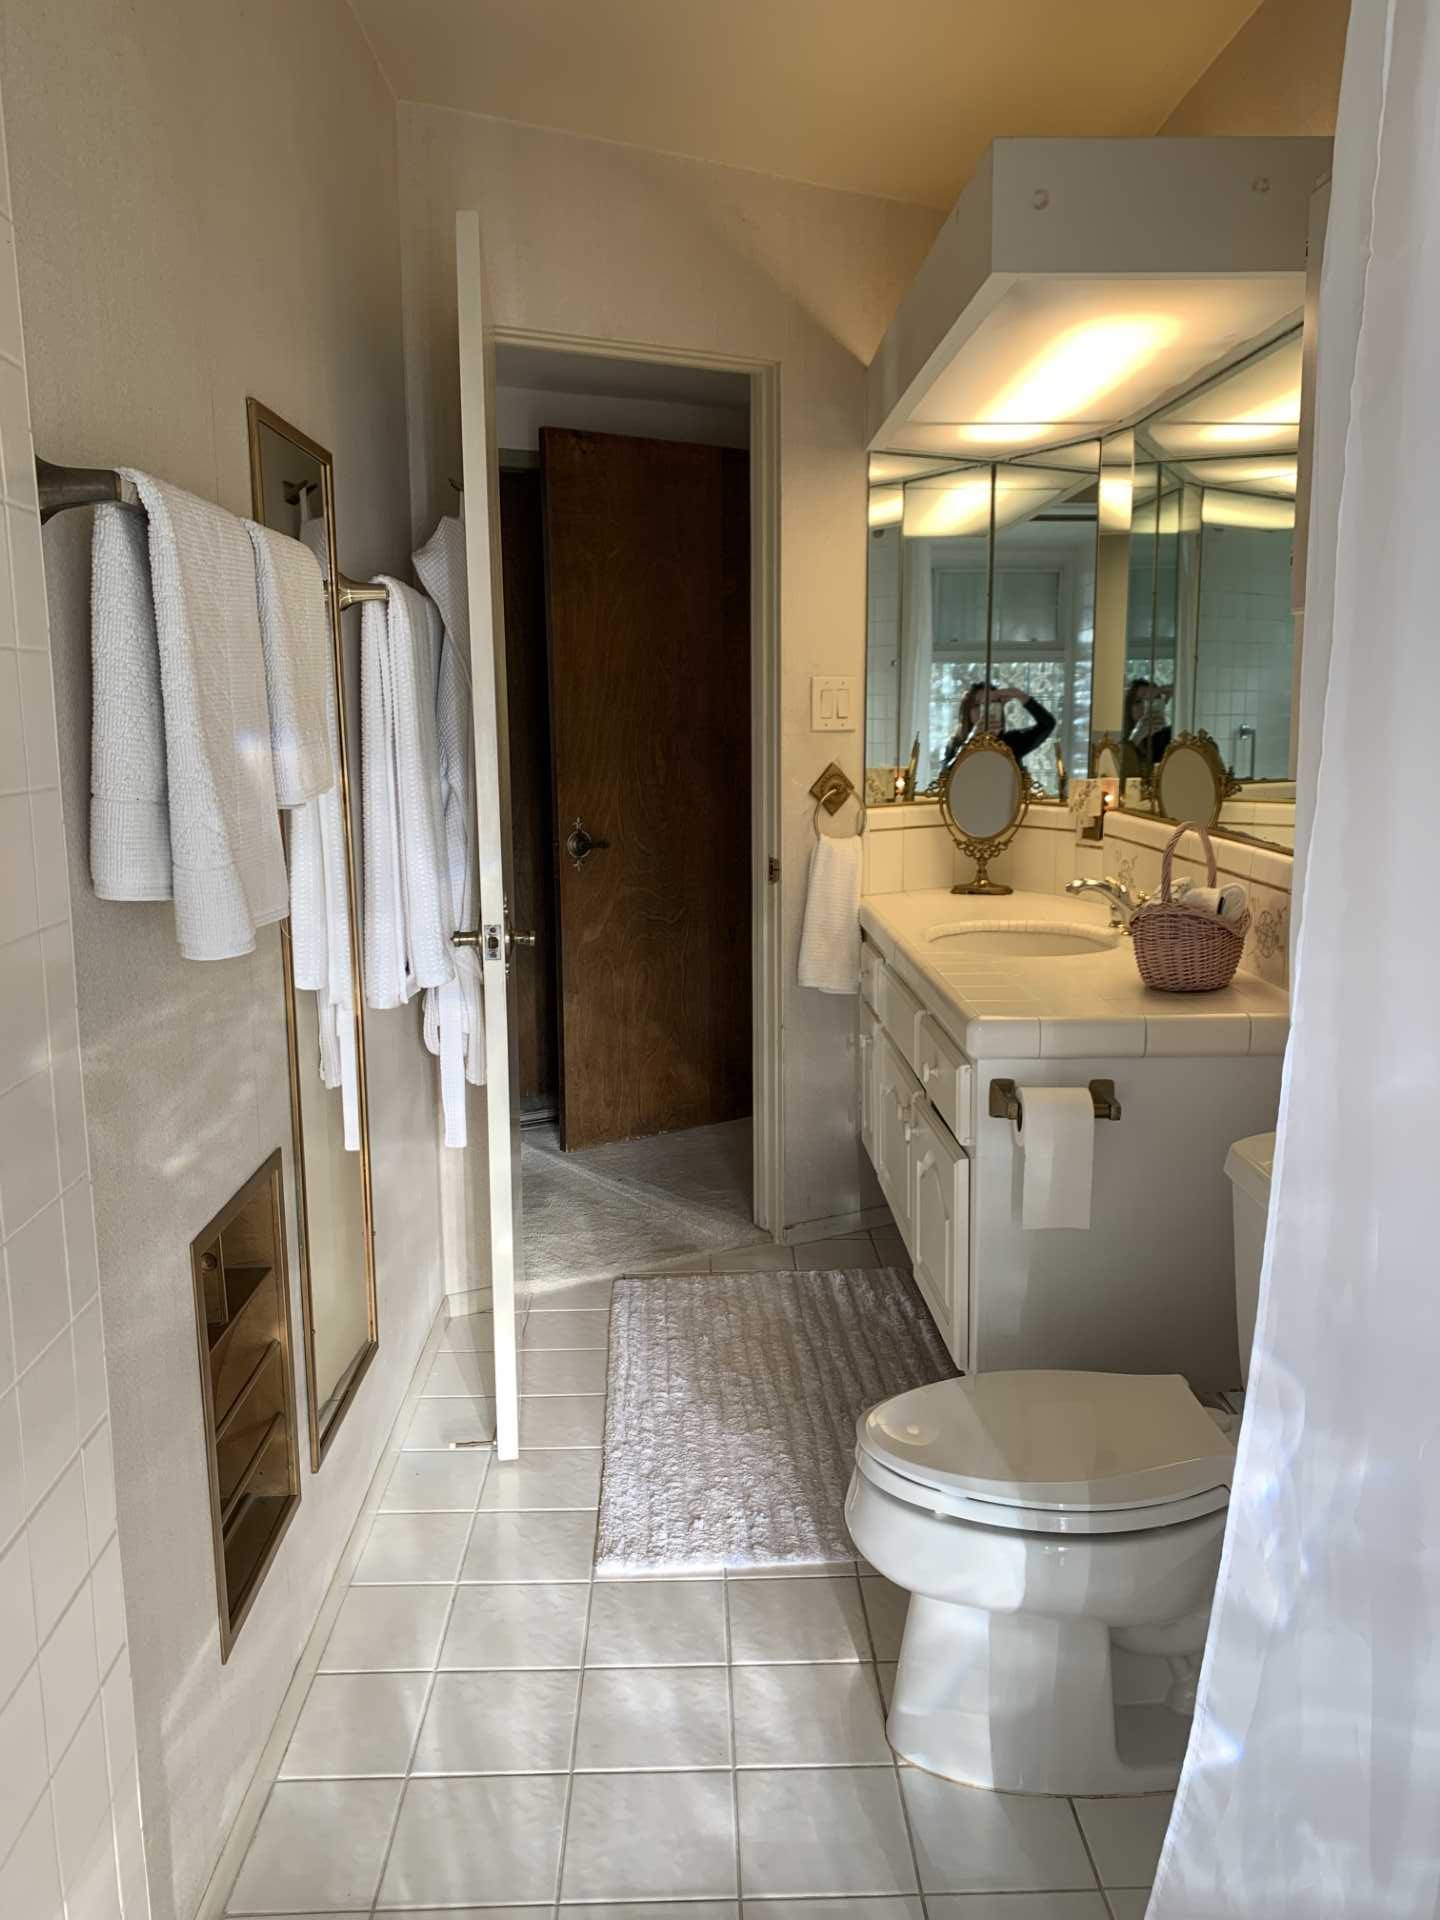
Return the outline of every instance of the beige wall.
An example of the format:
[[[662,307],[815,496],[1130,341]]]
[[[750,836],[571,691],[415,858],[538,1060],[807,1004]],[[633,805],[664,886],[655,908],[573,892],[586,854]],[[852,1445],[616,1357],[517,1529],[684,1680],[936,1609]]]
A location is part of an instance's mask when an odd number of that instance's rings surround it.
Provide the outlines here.
[[[1166,135],[1330,135],[1334,132],[1350,0],[1266,0],[1173,110],[1159,131]]]
[[[0,34],[37,446],[56,461],[137,464],[243,513],[250,505],[244,397],[253,392],[335,451],[340,561],[352,573],[402,569],[409,553],[394,107],[344,0],[149,0],[142,7],[105,0],[0,0]],[[291,1145],[277,933],[265,930],[253,958],[204,966],[179,960],[167,908],[98,903],[88,887],[86,818],[88,715],[86,515],[56,520],[46,540],[81,1016],[143,1800],[156,1920],[190,1920],[259,1754],[441,1297],[433,1070],[410,1013],[368,1015],[382,1349],[320,1475],[305,1472],[302,1505],[228,1665],[220,1666],[187,1242],[275,1144]]]
[[[786,1225],[848,1212],[875,1198],[853,1117],[852,1005],[794,985],[812,806],[805,789],[833,754],[860,780],[862,735],[810,734],[809,682],[812,672],[864,672],[865,552],[864,367],[937,228],[933,212],[466,114],[403,104],[399,111],[413,525],[423,527],[444,500],[459,457],[453,215],[463,207],[480,211],[488,288],[499,325],[628,345],[735,355],[778,365],[780,397],[781,889],[783,918]]]

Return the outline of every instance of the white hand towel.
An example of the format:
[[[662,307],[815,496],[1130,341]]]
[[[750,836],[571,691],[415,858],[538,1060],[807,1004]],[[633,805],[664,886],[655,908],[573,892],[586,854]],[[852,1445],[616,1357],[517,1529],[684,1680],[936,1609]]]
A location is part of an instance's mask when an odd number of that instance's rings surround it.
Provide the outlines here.
[[[435,711],[441,622],[433,604],[399,580],[381,577],[389,593],[387,603],[365,603],[362,615],[361,690],[362,724],[362,799],[365,857],[364,974],[367,1003],[379,1010],[404,1004],[421,988],[442,985],[455,976],[450,934],[454,926],[444,854],[443,808]]]
[[[97,507],[92,532],[91,643],[92,649],[91,874],[97,896],[108,900],[153,901],[172,898],[172,873],[160,666],[145,519],[141,513],[111,503]]]
[[[260,623],[277,802],[281,808],[296,808],[335,785],[336,773],[326,729],[326,663],[329,647],[324,580],[315,556],[308,545],[249,520],[245,523],[254,550]]]
[[[472,695],[464,528],[459,518],[447,517],[440,521],[428,542],[413,557],[417,575],[439,610],[444,632],[437,687],[437,726],[440,750],[446,858],[451,904],[457,927],[476,927],[480,919],[473,763]],[[425,994],[424,1034],[427,1047],[440,1057],[446,1146],[466,1146],[465,1083],[484,1085],[486,1072],[482,969],[478,953],[467,948],[454,950],[455,981]]]
[[[860,946],[859,912],[862,849],[859,835],[823,836],[812,851],[798,969],[799,984],[827,993],[852,994],[858,990]]]
[[[288,911],[288,883],[275,794],[253,550],[243,522],[211,503],[134,470],[120,470],[137,490],[148,514],[150,560],[160,658],[176,930],[182,954],[196,960],[229,958],[254,951],[256,927],[283,919]]]
[[[290,835],[291,946],[295,988],[316,992],[320,1049],[319,1070],[323,1086],[341,1090],[345,1146],[354,1152],[359,1146],[358,1060],[355,1041],[349,880],[339,779],[327,791],[293,812]],[[325,688],[328,749],[335,767],[340,765],[337,699],[333,663],[327,636]]]

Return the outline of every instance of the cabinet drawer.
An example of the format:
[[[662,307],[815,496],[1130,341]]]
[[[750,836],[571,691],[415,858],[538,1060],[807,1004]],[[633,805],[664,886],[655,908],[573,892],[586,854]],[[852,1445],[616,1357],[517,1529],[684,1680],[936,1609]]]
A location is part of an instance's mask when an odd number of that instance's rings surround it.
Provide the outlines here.
[[[909,1130],[911,1248],[915,1278],[936,1319],[957,1367],[968,1367],[969,1286],[968,1263],[969,1161],[940,1125],[927,1115],[923,1103],[917,1103]]]
[[[916,1069],[927,1097],[961,1145],[971,1145],[971,1118],[973,1070],[960,1049],[929,1012],[921,1012],[918,1032]]]
[[[890,1038],[908,1066],[916,1068],[918,1022],[922,1011],[920,1001],[899,979],[892,969],[882,962],[879,971],[876,1010]]]
[[[878,1012],[878,983],[883,961],[877,947],[868,940],[862,939],[860,958],[860,993],[863,1001]]]

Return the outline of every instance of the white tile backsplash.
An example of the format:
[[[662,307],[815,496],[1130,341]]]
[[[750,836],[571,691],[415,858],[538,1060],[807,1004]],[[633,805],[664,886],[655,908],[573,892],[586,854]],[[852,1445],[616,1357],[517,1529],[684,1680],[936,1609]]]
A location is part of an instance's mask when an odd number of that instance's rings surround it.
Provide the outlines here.
[[[0,1914],[34,1920],[149,1920],[141,1820],[135,1776],[133,1714],[115,1509],[93,1217],[75,1007],[75,982],[43,568],[9,217],[0,211],[0,791],[0,1409]],[[0,208],[10,205],[0,162]]]

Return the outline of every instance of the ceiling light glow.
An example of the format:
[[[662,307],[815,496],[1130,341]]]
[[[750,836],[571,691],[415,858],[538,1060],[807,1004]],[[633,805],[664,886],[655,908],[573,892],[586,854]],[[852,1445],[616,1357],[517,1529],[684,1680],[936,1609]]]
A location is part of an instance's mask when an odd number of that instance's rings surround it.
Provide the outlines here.
[[[1033,431],[1032,422],[1072,420],[1092,415],[1097,403],[1161,352],[1181,330],[1178,319],[1164,314],[1135,314],[1084,321],[1061,332],[986,409],[985,419],[998,423],[1027,423],[1021,431]]]

